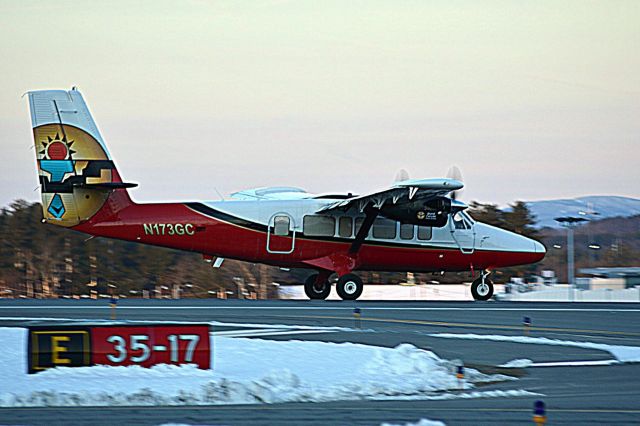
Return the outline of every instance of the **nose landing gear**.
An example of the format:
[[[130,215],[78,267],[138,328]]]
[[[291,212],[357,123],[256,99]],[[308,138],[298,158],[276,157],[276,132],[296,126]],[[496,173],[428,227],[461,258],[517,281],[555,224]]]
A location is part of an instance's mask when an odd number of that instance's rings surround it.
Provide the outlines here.
[[[481,276],[474,280],[471,286],[471,292],[474,300],[480,300],[485,301],[490,299],[493,295],[494,290],[493,283],[487,276],[491,273],[487,271],[482,271]]]

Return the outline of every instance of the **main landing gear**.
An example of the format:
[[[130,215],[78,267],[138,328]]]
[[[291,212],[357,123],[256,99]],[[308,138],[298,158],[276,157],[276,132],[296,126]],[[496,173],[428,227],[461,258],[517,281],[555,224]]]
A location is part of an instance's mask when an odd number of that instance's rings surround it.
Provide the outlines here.
[[[362,294],[363,288],[363,283],[360,277],[354,274],[350,273],[339,278],[336,284],[336,289],[339,296],[344,300],[355,300]]]
[[[339,278],[336,284],[336,290],[339,296],[344,300],[355,300],[362,294],[363,288],[363,282],[361,278],[353,273],[348,273]],[[328,279],[320,274],[314,274],[306,279],[304,286],[305,294],[312,300],[326,299],[331,291],[331,284]]]
[[[331,290],[331,285],[329,281],[327,276],[321,276],[321,274],[314,274],[306,279],[304,286],[305,293],[310,299],[315,300],[321,300],[327,298]]]
[[[327,273],[337,272],[343,274],[338,280],[336,284],[336,290],[339,296],[344,300],[355,300],[363,293],[363,283],[361,278],[349,271],[354,270],[357,263],[357,255],[363,243],[380,211],[379,209],[374,207],[372,202],[363,208],[365,214],[365,218],[356,235],[347,253],[343,254],[338,253],[330,260],[334,267],[333,271],[329,272],[327,271],[314,274],[307,279],[304,286],[306,295],[311,299],[326,299],[330,292],[331,288]],[[335,268],[336,263],[341,263],[342,267]]]
[[[474,300],[480,300],[485,301],[490,299],[493,295],[494,290],[493,283],[488,277],[491,272],[483,271],[480,277],[473,281],[471,287],[471,292]]]

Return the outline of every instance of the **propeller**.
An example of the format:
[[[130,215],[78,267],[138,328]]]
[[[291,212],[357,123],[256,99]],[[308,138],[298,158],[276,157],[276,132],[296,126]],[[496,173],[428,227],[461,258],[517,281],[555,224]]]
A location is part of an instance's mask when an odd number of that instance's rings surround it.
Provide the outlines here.
[[[449,168],[449,169],[446,176],[450,179],[454,179],[463,182],[462,174],[460,170],[457,166],[453,165]],[[450,195],[452,200],[458,200],[460,197],[462,193],[462,189],[458,190],[456,190],[452,191]]]
[[[404,169],[400,169],[396,174],[394,181],[395,182],[399,182],[404,181],[409,179],[409,175],[407,171]]]

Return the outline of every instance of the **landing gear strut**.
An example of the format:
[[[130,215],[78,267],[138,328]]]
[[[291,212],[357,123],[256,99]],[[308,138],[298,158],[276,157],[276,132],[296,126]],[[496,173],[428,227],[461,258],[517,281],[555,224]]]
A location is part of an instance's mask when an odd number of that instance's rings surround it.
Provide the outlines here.
[[[336,285],[336,289],[339,296],[344,300],[356,300],[361,294],[363,290],[363,283],[361,278],[354,274],[350,273],[340,277]]]
[[[304,287],[306,295],[311,299],[324,299],[329,295],[332,285],[328,282],[329,274],[334,273],[343,274],[338,280],[336,284],[336,289],[339,296],[344,300],[356,300],[361,294],[363,290],[363,283],[359,276],[349,272],[356,268],[357,264],[357,255],[375,220],[380,212],[379,208],[375,208],[373,203],[369,203],[362,209],[365,214],[365,218],[356,235],[347,253],[337,253],[314,260],[318,263],[322,264],[320,272],[309,277],[306,281]],[[331,265],[327,268],[327,264]]]
[[[475,280],[474,280],[471,286],[471,292],[474,300],[480,300],[484,301],[489,300],[492,296],[494,291],[493,282],[487,277],[491,272],[484,271],[480,274],[482,275]]]
[[[319,274],[314,274],[306,279],[304,286],[305,293],[309,298],[313,300],[326,299],[329,294],[331,289],[331,285],[326,277]]]

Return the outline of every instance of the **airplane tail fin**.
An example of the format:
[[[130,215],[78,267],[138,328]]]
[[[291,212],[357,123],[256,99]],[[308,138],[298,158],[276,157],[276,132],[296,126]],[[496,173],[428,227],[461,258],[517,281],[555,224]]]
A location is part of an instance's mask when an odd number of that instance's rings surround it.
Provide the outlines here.
[[[28,93],[35,148],[41,191],[43,214],[46,221],[60,226],[71,227],[90,219],[107,204],[108,209],[112,214],[132,203],[126,189],[137,185],[123,182],[116,168],[86,104],[80,92],[74,87],[71,91],[53,90],[32,91]]]

